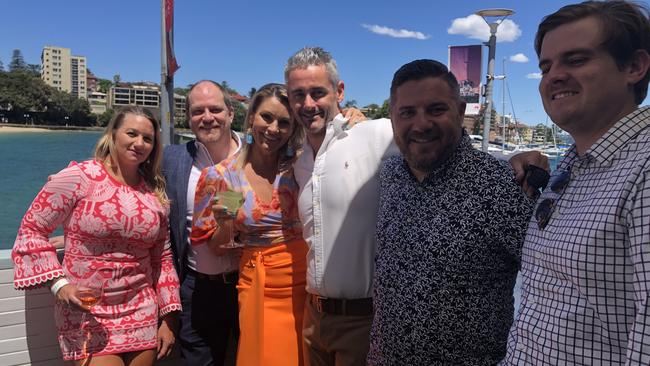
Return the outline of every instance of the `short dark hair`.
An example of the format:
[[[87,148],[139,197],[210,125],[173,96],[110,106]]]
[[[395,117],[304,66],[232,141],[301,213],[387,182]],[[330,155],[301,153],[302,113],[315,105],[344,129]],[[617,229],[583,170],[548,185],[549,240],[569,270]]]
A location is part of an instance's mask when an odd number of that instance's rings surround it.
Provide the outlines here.
[[[441,78],[448,84],[454,96],[460,99],[460,88],[456,77],[448,69],[445,65],[437,61],[428,59],[418,59],[410,62],[400,67],[395,73],[392,80],[390,91],[390,104],[393,105],[396,91],[398,87],[409,81],[424,79],[428,77]]]
[[[185,107],[188,120],[191,115],[190,106],[190,97],[191,93],[198,85],[203,83],[207,83],[211,84],[215,86],[222,92],[225,104],[228,109],[232,111],[233,109],[233,105],[232,98],[227,90],[220,84],[212,80],[204,79],[192,84],[186,95],[186,102]]]
[[[624,0],[614,0],[612,1],[586,1],[581,3],[564,6],[554,13],[544,17],[538,28],[535,40],[535,49],[539,58],[545,35],[549,32],[562,25],[593,16],[600,20],[605,38],[602,45],[615,61],[620,70],[631,62],[637,50],[644,50],[650,54],[650,21],[649,17],[650,11],[646,5]],[[634,85],[635,101],[637,105],[642,103],[647,94],[648,84],[650,80],[650,72],[646,72],[645,77]]]

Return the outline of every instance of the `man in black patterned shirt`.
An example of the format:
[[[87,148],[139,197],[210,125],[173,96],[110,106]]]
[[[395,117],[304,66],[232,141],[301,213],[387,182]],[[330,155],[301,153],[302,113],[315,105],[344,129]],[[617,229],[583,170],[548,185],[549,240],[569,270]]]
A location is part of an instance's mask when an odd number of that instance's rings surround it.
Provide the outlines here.
[[[638,107],[646,97],[650,75],[650,12],[646,6],[626,1],[591,1],[567,6],[544,18],[538,29],[535,44],[542,76],[539,89],[546,112],[557,125],[571,134],[575,142],[551,177],[550,185],[542,194],[527,232],[522,254],[522,297],[520,310],[508,340],[508,351],[503,365],[650,365],[650,107]]]
[[[371,345],[368,361],[370,365],[493,365],[505,356],[507,333],[513,318],[513,288],[519,267],[520,251],[526,226],[530,218],[532,204],[515,181],[512,171],[493,157],[474,149],[462,126],[465,104],[460,98],[459,87],[455,77],[443,64],[432,60],[417,60],[402,66],[395,74],[391,87],[390,109],[394,138],[402,154],[388,159],[381,168],[381,194],[377,228],[377,251],[374,288],[375,313],[371,333]]]

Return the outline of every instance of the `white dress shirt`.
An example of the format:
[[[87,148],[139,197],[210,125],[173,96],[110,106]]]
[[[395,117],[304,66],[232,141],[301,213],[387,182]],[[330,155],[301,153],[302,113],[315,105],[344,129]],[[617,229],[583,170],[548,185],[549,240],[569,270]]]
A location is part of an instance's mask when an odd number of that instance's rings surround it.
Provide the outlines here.
[[[341,128],[347,122],[340,113],[328,124],[324,140],[315,158],[311,146],[305,141],[304,151],[295,165],[295,177],[300,186],[299,203],[300,218],[304,227],[303,234],[309,246],[307,276],[307,292],[330,298],[350,299],[371,297],[376,245],[376,227],[379,198],[379,169],[382,161],[389,157],[400,153],[394,142],[390,120],[384,119],[364,122],[349,130]]]
[[[187,194],[187,209],[186,214],[188,235],[187,266],[191,269],[197,272],[210,275],[236,271],[238,270],[239,256],[232,254],[228,254],[221,256],[214,254],[205,243],[197,245],[192,245],[189,239],[191,233],[194,205],[196,186],[201,173],[201,169],[214,164],[206,148],[197,141],[197,154],[193,164],[189,178]],[[240,151],[242,142],[238,135],[232,131],[233,140],[235,139],[238,147],[233,155]]]

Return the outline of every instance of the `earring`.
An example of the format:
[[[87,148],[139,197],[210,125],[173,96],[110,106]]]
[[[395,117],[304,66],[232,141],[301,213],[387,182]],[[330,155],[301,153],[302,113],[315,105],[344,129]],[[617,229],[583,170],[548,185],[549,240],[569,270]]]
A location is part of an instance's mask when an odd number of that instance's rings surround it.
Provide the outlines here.
[[[245,142],[250,145],[251,144],[253,143],[253,138],[252,134],[248,133],[246,133],[245,136]]]
[[[295,152],[294,148],[290,145],[288,145],[286,149],[285,154],[288,157],[293,157],[295,154]]]

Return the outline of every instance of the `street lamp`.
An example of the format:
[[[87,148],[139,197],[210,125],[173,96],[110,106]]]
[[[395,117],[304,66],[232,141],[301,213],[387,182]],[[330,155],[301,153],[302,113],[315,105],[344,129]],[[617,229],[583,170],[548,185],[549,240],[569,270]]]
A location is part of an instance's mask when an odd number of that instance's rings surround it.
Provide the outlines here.
[[[488,64],[488,69],[485,98],[486,98],[486,107],[484,111],[483,124],[483,134],[482,149],[484,152],[488,152],[492,103],[493,84],[494,74],[494,68],[496,44],[496,34],[498,26],[510,15],[514,14],[514,11],[509,9],[486,9],[475,12],[475,14],[481,16],[488,25],[490,29],[490,37],[487,45],[489,49]],[[491,22],[490,22],[489,18],[498,18]]]

